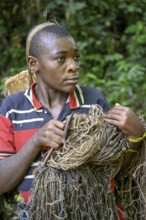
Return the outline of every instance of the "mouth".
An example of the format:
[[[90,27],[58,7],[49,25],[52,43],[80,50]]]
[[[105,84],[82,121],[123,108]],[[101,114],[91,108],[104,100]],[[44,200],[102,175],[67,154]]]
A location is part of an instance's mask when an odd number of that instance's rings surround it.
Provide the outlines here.
[[[65,83],[70,84],[77,84],[77,83],[79,79],[79,77],[72,77],[67,79],[66,78]]]

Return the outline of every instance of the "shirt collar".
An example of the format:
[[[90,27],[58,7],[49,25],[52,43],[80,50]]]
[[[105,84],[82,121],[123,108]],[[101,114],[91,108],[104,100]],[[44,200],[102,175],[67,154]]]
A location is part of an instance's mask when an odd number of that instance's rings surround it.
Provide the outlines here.
[[[80,106],[84,104],[84,98],[82,90],[80,86],[78,85],[76,85],[76,87],[74,91],[70,93],[69,92],[69,96],[67,102],[69,102],[69,108],[72,109],[76,109],[80,107]],[[35,95],[34,89],[35,89],[36,82],[31,85],[30,89],[28,89],[25,93],[25,95],[29,100],[32,104],[37,110],[43,107],[43,105],[38,101],[36,96]]]
[[[82,90],[80,86],[78,85],[76,85],[76,87],[74,91],[69,94],[69,105],[70,109],[76,109],[80,107],[80,106],[84,104],[84,98]]]

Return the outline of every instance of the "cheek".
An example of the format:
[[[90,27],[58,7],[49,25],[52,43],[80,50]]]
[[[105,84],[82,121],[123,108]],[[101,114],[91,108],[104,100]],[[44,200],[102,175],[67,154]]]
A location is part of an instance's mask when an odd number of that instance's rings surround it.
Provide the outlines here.
[[[39,71],[40,69],[40,73],[45,74],[47,74],[54,75],[55,73],[60,71],[60,67],[58,67],[58,64],[57,66],[55,62],[51,62],[45,61],[47,62],[44,61],[42,65],[41,64]]]
[[[52,68],[47,62],[46,60],[46,62],[40,65],[39,68],[40,72],[43,72],[41,73],[45,72],[49,72]]]
[[[49,72],[43,72],[41,75],[42,81],[45,83],[52,85],[56,85],[62,83],[62,74],[60,72],[54,71],[50,69]]]
[[[64,77],[66,70],[66,66],[64,65],[59,65],[54,62],[50,62],[48,63],[47,61],[42,63],[39,69],[39,72],[40,76],[44,82],[46,81],[52,83],[50,82],[55,83],[53,82],[57,83],[61,83]]]

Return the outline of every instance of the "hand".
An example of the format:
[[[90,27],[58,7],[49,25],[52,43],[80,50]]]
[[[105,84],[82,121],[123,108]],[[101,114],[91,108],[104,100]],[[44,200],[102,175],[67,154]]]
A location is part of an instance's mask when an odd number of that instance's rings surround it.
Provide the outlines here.
[[[121,104],[117,104],[105,114],[105,121],[116,126],[120,129],[122,130],[122,132],[126,134],[130,137],[136,138],[137,137],[141,137],[145,131],[143,126],[141,122],[140,121],[137,116],[130,108],[119,105]]]
[[[33,142],[34,142],[36,146],[47,146],[54,149],[58,149],[61,146],[64,133],[64,128],[65,124],[64,123],[57,120],[52,119],[47,123],[40,129],[35,134],[33,137]]]

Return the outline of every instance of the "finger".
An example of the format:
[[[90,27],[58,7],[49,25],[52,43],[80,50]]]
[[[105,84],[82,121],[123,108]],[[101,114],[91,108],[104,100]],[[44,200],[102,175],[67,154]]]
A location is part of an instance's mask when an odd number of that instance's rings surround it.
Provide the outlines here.
[[[56,120],[52,119],[54,120],[52,120],[47,123],[46,124],[46,125],[48,129],[51,128],[55,128],[55,127],[63,130],[65,125],[64,124],[63,122]]]
[[[116,103],[115,106],[122,106],[118,103]]]
[[[55,122],[55,126],[58,128],[63,130],[65,126],[65,124],[63,122],[59,121],[56,120]]]
[[[120,108],[112,107],[114,108],[112,108],[107,112],[104,114],[110,114],[115,113],[120,114],[124,111]]]
[[[120,121],[118,120],[122,120],[120,119],[123,118],[123,117],[121,113],[116,111],[117,112],[114,111],[112,112],[108,112],[110,113],[105,114],[105,119],[110,119]]]
[[[125,134],[128,134],[127,130],[124,128],[122,126],[118,121],[112,120],[106,120],[106,122],[108,122],[110,124],[115,126],[119,129]]]
[[[108,122],[108,123],[119,127],[120,125],[119,121],[114,119],[106,118],[105,117],[105,121]]]
[[[111,113],[115,113],[120,114],[124,112],[127,112],[129,110],[125,107],[121,106],[115,106],[109,110],[106,114]]]
[[[57,143],[53,138],[53,140],[49,139],[47,142],[47,145],[52,148],[56,150],[60,148],[61,146],[61,142]]]
[[[60,128],[54,127],[56,128],[51,128],[50,130],[50,128],[46,130],[45,134],[46,138],[52,140],[57,143],[61,143],[62,138],[63,140],[64,130],[58,129]]]
[[[46,133],[49,137],[50,134],[51,136],[56,135],[62,137],[64,133],[64,130],[63,130],[59,128],[56,127],[52,128],[47,128]]]
[[[54,132],[46,132],[45,140],[46,142],[50,147],[57,148],[62,145],[63,141],[62,142],[63,138],[63,134],[64,134],[62,131],[61,135],[57,134]]]
[[[51,133],[51,132],[56,134],[60,136],[62,136],[64,131],[65,124],[62,122],[54,120],[50,121],[49,123],[47,123],[45,127],[47,131]]]

